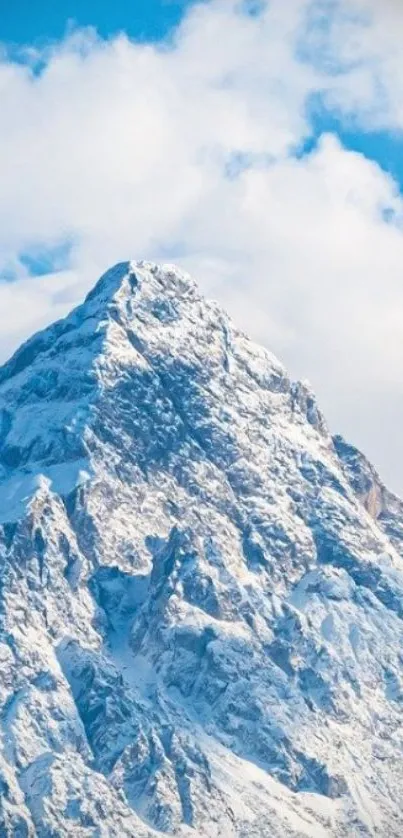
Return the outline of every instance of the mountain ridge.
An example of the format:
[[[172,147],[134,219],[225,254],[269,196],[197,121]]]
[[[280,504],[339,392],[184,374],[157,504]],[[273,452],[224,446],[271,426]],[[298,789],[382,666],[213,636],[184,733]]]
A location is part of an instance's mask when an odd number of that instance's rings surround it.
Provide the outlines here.
[[[400,835],[403,815],[395,806],[403,780],[399,736],[402,698],[403,518],[401,502],[385,489],[374,469],[358,451],[330,433],[308,384],[291,382],[283,366],[269,352],[247,340],[216,303],[204,301],[192,279],[172,266],[128,261],[107,272],[73,314],[30,339],[0,370],[0,460],[1,660],[2,741],[0,779],[6,789],[0,808],[0,825],[5,835],[118,835],[285,836]]]

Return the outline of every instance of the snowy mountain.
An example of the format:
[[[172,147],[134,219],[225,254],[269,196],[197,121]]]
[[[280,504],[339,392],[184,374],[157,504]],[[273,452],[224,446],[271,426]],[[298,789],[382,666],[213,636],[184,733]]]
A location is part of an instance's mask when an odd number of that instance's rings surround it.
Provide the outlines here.
[[[402,836],[403,832],[403,504],[387,491],[365,457],[339,437],[332,439],[309,386],[291,382],[281,363],[238,331],[217,304],[203,300],[191,278],[174,268],[139,262],[120,264],[103,276],[80,308],[30,340],[0,370],[0,708],[0,836],[152,838],[163,833],[211,838],[341,838],[345,836]]]

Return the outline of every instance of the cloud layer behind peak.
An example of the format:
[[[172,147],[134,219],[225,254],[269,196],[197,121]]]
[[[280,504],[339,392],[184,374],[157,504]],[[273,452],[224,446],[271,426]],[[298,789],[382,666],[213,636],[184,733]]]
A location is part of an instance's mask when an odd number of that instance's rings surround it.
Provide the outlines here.
[[[192,7],[167,43],[137,44],[123,34],[103,41],[93,30],[73,31],[64,41],[13,60],[5,53],[0,68],[0,261],[1,353],[4,358],[30,331],[67,311],[110,263],[131,257],[175,261],[191,270],[205,291],[221,300],[245,329],[280,355],[295,375],[310,378],[334,429],[343,432],[368,451],[395,487],[402,489],[400,427],[403,409],[401,318],[403,250],[403,204],[397,184],[375,163],[343,147],[336,136],[327,134],[303,153],[311,132],[309,104],[315,96],[362,131],[377,129],[403,131],[399,93],[403,72],[398,61],[400,8],[391,0],[381,5],[373,0],[330,2],[275,1],[258,5],[216,1]]]

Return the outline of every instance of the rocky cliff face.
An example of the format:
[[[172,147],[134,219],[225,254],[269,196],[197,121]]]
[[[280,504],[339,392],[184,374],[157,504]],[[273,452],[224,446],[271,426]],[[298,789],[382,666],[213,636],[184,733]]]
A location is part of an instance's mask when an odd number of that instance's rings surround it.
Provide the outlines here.
[[[139,263],[120,264],[103,276],[85,302],[67,318],[29,340],[0,371],[0,713],[0,834],[6,836],[155,836],[161,833],[229,838],[303,836],[401,836],[403,832],[402,785],[403,504],[386,490],[363,456],[338,437],[332,439],[310,388],[291,381],[278,360],[240,333],[217,304],[203,300],[191,279],[173,267]]]

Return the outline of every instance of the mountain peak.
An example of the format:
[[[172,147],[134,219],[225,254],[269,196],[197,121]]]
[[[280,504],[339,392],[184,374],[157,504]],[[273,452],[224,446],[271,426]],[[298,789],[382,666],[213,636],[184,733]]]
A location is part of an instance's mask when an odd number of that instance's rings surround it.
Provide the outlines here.
[[[115,302],[131,298],[140,287],[148,298],[175,297],[193,297],[197,295],[197,284],[184,272],[172,265],[159,265],[155,263],[143,261],[129,261],[119,263],[104,273],[87,296],[83,304],[74,309],[71,314],[34,335],[17,350],[9,361],[0,367],[0,384],[7,379],[19,374],[27,367],[40,358],[44,353],[49,352],[54,344],[70,332],[78,330],[85,321],[89,321],[91,327],[95,329],[95,319],[107,316],[108,310]]]
[[[0,835],[98,835],[101,820],[106,835],[146,838],[163,834],[276,838],[402,835],[403,820],[395,805],[403,784],[400,731],[403,688],[401,649],[403,641],[403,507],[388,491],[363,456],[339,437],[332,438],[309,385],[292,381],[279,361],[239,331],[218,304],[204,300],[192,279],[175,267],[125,261],[106,273],[81,305],[67,317],[30,339],[0,371],[0,650],[1,668]]]
[[[125,282],[129,281],[129,279],[135,272],[135,267],[136,263],[131,261],[117,263],[117,264],[105,272],[87,295],[85,303],[96,298],[101,299],[111,299],[113,296]]]
[[[129,295],[134,292],[136,288],[146,285],[149,294],[159,295],[164,292],[171,296],[180,296],[191,293],[195,294],[197,290],[196,284],[192,278],[173,264],[159,264],[144,260],[136,261],[132,260],[117,264],[104,273],[86,297],[85,303],[96,300],[100,302],[111,301],[116,295],[121,296]]]
[[[254,380],[270,387],[288,381],[284,369],[272,355],[249,341],[238,331],[217,304],[202,299],[194,281],[184,272],[174,266],[132,261],[118,264],[104,274],[82,304],[63,320],[57,322],[28,340],[0,370],[0,520],[18,515],[26,507],[20,503],[32,495],[38,476],[44,475],[57,492],[68,493],[81,477],[92,471],[91,463],[96,445],[93,428],[107,394],[122,386],[122,381],[142,377],[160,385],[171,369],[194,370],[212,377],[209,386],[214,387],[214,375],[231,378],[229,365],[237,366]]]

